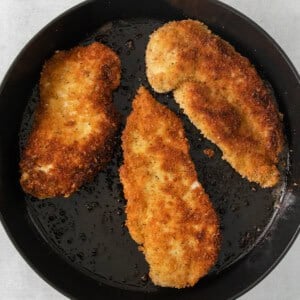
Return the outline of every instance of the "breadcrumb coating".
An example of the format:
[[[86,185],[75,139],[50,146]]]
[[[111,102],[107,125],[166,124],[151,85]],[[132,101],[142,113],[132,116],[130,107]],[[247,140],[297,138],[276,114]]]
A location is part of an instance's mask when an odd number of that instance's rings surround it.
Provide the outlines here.
[[[204,23],[192,20],[185,20],[167,23],[155,31],[150,37],[146,52],[147,77],[154,90],[161,93],[173,91],[175,99],[196,127],[222,150],[224,159],[228,161],[234,169],[249,180],[257,183],[264,187],[272,187],[278,183],[280,175],[277,165],[279,155],[283,148],[284,141],[281,120],[281,116],[276,107],[271,93],[247,58],[242,56],[228,43],[212,33]]]
[[[91,179],[107,162],[111,156],[113,141],[118,125],[118,117],[112,103],[112,91],[118,87],[120,80],[120,61],[117,55],[108,47],[100,43],[95,42],[86,47],[80,46],[67,51],[57,51],[45,64],[41,73],[40,86],[40,101],[36,110],[34,124],[21,158],[20,166],[21,172],[20,182],[24,191],[40,199],[61,196],[67,197],[80,188],[82,184]]]
[[[126,224],[133,239],[140,245],[139,249],[143,252],[150,267],[149,276],[155,284],[160,286],[180,288],[192,286],[202,277],[206,275],[217,259],[220,244],[219,221],[215,211],[206,193],[197,178],[197,174],[189,153],[189,147],[181,120],[166,107],[157,102],[145,88],[141,86],[133,102],[133,110],[129,116],[122,137],[122,146],[124,153],[124,163],[120,169],[120,176],[127,202],[126,210],[127,218]]]

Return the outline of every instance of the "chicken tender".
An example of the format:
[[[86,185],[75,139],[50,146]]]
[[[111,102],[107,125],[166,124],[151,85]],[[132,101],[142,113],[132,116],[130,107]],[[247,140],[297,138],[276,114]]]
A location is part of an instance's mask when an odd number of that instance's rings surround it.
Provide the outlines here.
[[[111,156],[114,137],[118,126],[118,118],[112,103],[112,91],[118,87],[120,80],[120,61],[118,57],[111,49],[100,43],[95,42],[85,47],[76,47],[68,51],[57,51],[52,58],[45,63],[41,74],[40,85],[40,102],[35,113],[35,118],[33,128],[21,157],[20,167],[21,171],[20,183],[24,191],[40,199],[61,196],[67,197],[80,188],[83,183],[91,179],[107,163]]]
[[[283,148],[284,141],[280,114],[276,108],[272,94],[261,79],[247,58],[241,56],[231,45],[212,33],[202,22],[190,20],[185,20],[167,23],[152,34],[146,50],[147,77],[154,90],[161,93],[174,91],[174,97],[191,121],[206,137],[217,145],[223,151],[223,159],[227,160],[236,171],[249,180],[257,183],[264,187],[272,187],[278,183],[280,175],[277,165],[279,155]]]
[[[215,211],[207,195],[198,180],[194,165],[190,157],[188,143],[181,120],[166,107],[157,102],[145,88],[141,87],[138,92],[133,102],[133,110],[128,118],[122,137],[122,146],[124,153],[124,163],[120,169],[120,176],[127,202],[126,210],[127,218],[126,224],[133,239],[140,245],[139,249],[143,252],[150,267],[150,277],[155,284],[159,286],[180,288],[192,286],[202,277],[206,275],[217,259],[220,243],[219,222]]]

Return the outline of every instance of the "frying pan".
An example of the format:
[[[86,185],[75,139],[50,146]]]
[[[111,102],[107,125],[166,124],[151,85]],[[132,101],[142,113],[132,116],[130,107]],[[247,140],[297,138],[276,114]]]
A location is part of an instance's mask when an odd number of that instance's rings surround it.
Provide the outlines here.
[[[300,112],[300,83],[299,76],[289,60],[277,44],[259,27],[243,15],[220,2],[208,0],[174,0],[146,1],[130,0],[122,1],[112,0],[108,1],[87,1],[69,10],[57,18],[37,34],[20,53],[6,75],[0,90],[0,210],[1,220],[13,243],[32,268],[54,287],[69,297],[79,299],[186,299],[227,299],[236,298],[251,288],[270,272],[287,251],[299,232],[300,208],[300,159],[300,124],[298,120]],[[280,184],[275,189],[264,189],[241,178],[226,162],[222,161],[220,151],[200,134],[178,108],[171,94],[159,95],[152,92],[158,100],[166,105],[182,119],[191,147],[191,154],[199,176],[220,217],[223,241],[218,262],[211,272],[194,287],[181,290],[155,287],[147,277],[148,267],[124,225],[124,210],[125,202],[117,171],[122,161],[122,153],[120,149],[120,134],[131,108],[131,101],[138,86],[142,84],[150,89],[145,76],[144,53],[149,34],[164,22],[187,18],[199,19],[204,22],[216,33],[231,43],[240,53],[249,58],[265,81],[273,90],[279,109],[284,115],[284,128],[286,136],[286,146],[281,158],[280,166],[282,177]],[[120,87],[114,94],[114,102],[122,117],[122,124],[116,142],[113,159],[97,177],[68,199],[60,198],[40,201],[24,194],[20,188],[18,162],[32,124],[34,108],[38,100],[38,80],[43,63],[58,49],[68,49],[79,44],[85,45],[95,40],[103,42],[113,48],[120,56],[122,63],[122,79]],[[211,160],[202,153],[205,148],[213,148],[215,155]]]

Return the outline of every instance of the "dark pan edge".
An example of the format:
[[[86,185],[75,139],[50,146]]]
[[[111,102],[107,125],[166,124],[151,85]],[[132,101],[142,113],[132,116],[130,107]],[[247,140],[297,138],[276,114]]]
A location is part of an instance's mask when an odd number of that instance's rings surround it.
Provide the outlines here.
[[[24,260],[37,275],[42,279],[50,286],[59,292],[63,295],[71,299],[72,297],[71,293],[67,292],[67,291],[62,289],[58,284],[54,284],[51,280],[49,280],[45,274],[40,270],[36,266],[22,249],[22,246],[18,244],[18,243],[12,234],[6,223],[5,219],[0,210],[0,221],[6,233],[13,245]]]
[[[0,95],[1,95],[7,82],[8,78],[17,64],[19,60],[30,46],[32,44],[41,36],[42,36],[44,32],[59,20],[65,16],[87,5],[89,2],[93,2],[93,0],[86,0],[74,6],[73,6],[60,14],[38,31],[23,47],[22,49],[10,65],[7,71],[4,76],[0,86]],[[12,243],[26,263],[29,265],[32,270],[50,286],[59,292],[66,297],[71,299],[75,297],[72,295],[71,291],[67,291],[57,283],[56,284],[52,281],[44,274],[43,270],[40,270],[32,261],[23,250],[21,244],[15,239],[8,226],[4,216],[0,209],[0,221],[7,235]]]
[[[259,25],[251,19],[236,9],[218,0],[209,0],[211,3],[216,2],[220,6],[231,11],[243,19],[243,20],[251,25],[265,37],[269,42],[273,44],[273,45],[292,71],[299,84],[300,84],[300,75],[295,67],[292,62],[284,51],[274,38],[273,38]],[[232,299],[240,297],[245,294],[257,285],[272,272],[281,261],[287,253],[295,241],[298,236],[300,232],[300,221],[298,221],[298,227],[287,245],[274,261],[262,275],[256,280],[246,288],[239,293],[236,294]],[[300,207],[298,207],[298,216],[298,220],[300,220]],[[279,218],[278,213],[275,213],[275,217]],[[278,220],[274,220],[271,224],[272,227],[274,221],[275,223]],[[281,200],[284,201],[284,199]]]
[[[300,86],[300,74],[295,67],[290,59],[281,47],[274,38],[269,35],[263,28],[254,21],[238,10],[218,0],[209,0],[209,2],[214,3],[214,2],[218,5],[232,12],[237,15],[249,24],[253,26],[254,29],[258,31],[273,45],[284,60],[287,64],[290,69],[293,73]],[[238,298],[245,294],[252,289],[257,285],[271,273],[281,261],[290,249],[294,243],[298,236],[300,232],[300,221],[298,221],[298,226],[295,232],[292,236],[289,242],[281,253],[268,268],[261,276],[254,281],[246,288],[231,298],[232,299]],[[300,220],[300,207],[298,207],[298,212],[295,214],[298,215],[298,220]],[[273,215],[278,218],[278,212]],[[272,223],[278,220],[274,220],[270,225],[270,227],[274,224]],[[281,200],[284,201],[284,199]]]
[[[9,67],[7,71],[4,76],[0,86],[0,94],[2,93],[5,86],[8,78],[10,74],[13,70],[19,59],[25,52],[30,45],[41,36],[42,36],[44,32],[60,19],[76,10],[84,6],[89,2],[93,2],[91,0],[87,0],[72,7],[60,14],[51,21],[41,29],[24,45],[22,49],[13,61]]]
[[[246,22],[253,26],[256,30],[263,34],[266,39],[271,42],[276,49],[284,59],[285,61],[289,66],[289,67],[293,72],[298,81],[299,85],[300,83],[300,74],[295,67],[287,55],[281,47],[276,41],[273,37],[272,37],[259,25],[251,19],[236,9],[218,0],[208,0],[209,2],[214,3],[214,2],[218,5],[225,8],[226,9],[237,15]]]
[[[296,230],[288,239],[289,241],[282,251],[278,251],[276,259],[267,268],[267,270],[262,273],[259,278],[254,281],[246,288],[234,296],[234,298],[240,296],[251,289],[271,272],[281,260],[290,248],[298,235],[300,230],[299,222],[300,216],[300,207],[298,203],[298,206],[294,207],[293,212],[295,220],[295,225],[299,224]],[[237,15],[252,26],[271,42],[293,73],[299,85],[300,82],[300,78],[298,73],[290,60],[279,45],[258,25],[247,17],[229,6],[218,1],[210,1],[208,2],[215,3]],[[14,245],[24,259],[39,276],[45,280],[50,285],[66,296],[68,297],[72,297],[71,293],[63,290],[59,284],[55,284],[49,280],[43,272],[38,269],[36,265],[33,264],[31,260],[23,250],[21,245],[16,241],[7,225],[5,218],[0,210],[0,219],[7,234]],[[69,9],[57,17],[37,33],[25,46],[15,59],[8,70],[4,78],[0,88],[0,93],[2,93],[8,78],[17,63],[17,62],[32,42],[36,40],[41,35],[58,20],[70,13],[86,5],[87,3],[93,1],[86,1]],[[287,225],[285,220],[279,220],[277,225],[283,227],[281,226]]]
[[[245,294],[252,289],[257,285],[264,279],[274,270],[284,257],[290,249],[293,244],[298,236],[300,231],[300,225],[299,225],[295,233],[292,237],[289,243],[284,250],[278,257],[265,273],[264,273],[255,281],[247,288],[242,291],[230,299],[232,299],[240,297]]]

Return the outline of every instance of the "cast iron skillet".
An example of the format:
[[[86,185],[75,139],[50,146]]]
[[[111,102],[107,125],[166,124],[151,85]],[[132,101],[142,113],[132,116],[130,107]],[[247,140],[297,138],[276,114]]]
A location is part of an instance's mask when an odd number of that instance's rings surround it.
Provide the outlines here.
[[[6,76],[0,90],[0,201],[1,220],[14,244],[29,264],[48,282],[67,296],[79,299],[175,299],[227,299],[237,297],[255,285],[274,267],[287,251],[299,231],[300,207],[299,201],[300,163],[299,122],[300,106],[299,102],[300,90],[299,77],[291,63],[276,43],[258,26],[241,14],[220,2],[205,0],[192,0],[146,1],[130,0],[122,1],[87,1],[71,9],[53,21],[34,37],[18,56]],[[147,277],[148,267],[124,225],[124,199],[118,175],[118,168],[122,162],[122,153],[120,149],[120,133],[116,138],[117,144],[112,162],[92,182],[87,184],[69,199],[57,198],[50,200],[39,201],[23,194],[19,184],[19,156],[31,126],[33,111],[38,99],[37,84],[42,65],[57,49],[67,49],[79,44],[87,44],[95,40],[103,42],[118,52],[122,61],[122,84],[114,95],[114,101],[122,116],[122,127],[131,108],[131,101],[137,87],[142,84],[150,88],[145,77],[144,52],[149,33],[166,21],[187,18],[199,19],[204,22],[215,32],[235,46],[237,50],[250,59],[267,83],[271,85],[280,110],[283,114],[287,145],[281,159],[282,182],[274,189],[263,189],[242,179],[226,162],[222,161],[220,151],[201,136],[179,109],[171,95],[158,95],[151,91],[159,101],[165,104],[182,118],[191,147],[191,154],[196,166],[200,180],[209,194],[220,216],[223,239],[221,253],[217,264],[210,273],[193,288],[178,290],[155,287]],[[203,155],[203,149],[210,147],[215,150],[215,157],[210,159]]]

